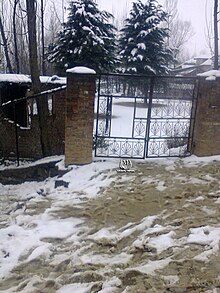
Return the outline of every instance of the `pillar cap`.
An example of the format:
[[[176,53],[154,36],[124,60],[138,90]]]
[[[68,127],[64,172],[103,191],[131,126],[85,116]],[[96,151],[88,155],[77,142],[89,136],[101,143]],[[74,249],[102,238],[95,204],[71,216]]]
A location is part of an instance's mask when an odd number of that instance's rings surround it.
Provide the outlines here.
[[[96,71],[87,67],[79,66],[77,67],[76,67],[69,69],[66,70],[67,73],[82,74],[96,74]]]

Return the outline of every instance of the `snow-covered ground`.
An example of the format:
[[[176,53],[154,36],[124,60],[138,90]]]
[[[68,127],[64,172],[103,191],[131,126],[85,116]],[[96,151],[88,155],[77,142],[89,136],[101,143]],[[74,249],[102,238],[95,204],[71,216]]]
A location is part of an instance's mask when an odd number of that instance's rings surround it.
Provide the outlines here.
[[[21,292],[25,293],[38,292],[80,293],[97,292],[104,293],[169,292],[220,292],[220,222],[220,208],[220,156],[205,158],[198,158],[193,156],[183,159],[153,159],[133,161],[133,172],[127,173],[117,172],[119,160],[95,160],[92,164],[84,166],[74,166],[61,178],[49,178],[43,182],[28,182],[17,185],[0,185],[0,292]],[[55,180],[62,180],[69,183],[68,187],[62,186],[55,188]],[[63,157],[60,157],[59,168],[63,169]]]

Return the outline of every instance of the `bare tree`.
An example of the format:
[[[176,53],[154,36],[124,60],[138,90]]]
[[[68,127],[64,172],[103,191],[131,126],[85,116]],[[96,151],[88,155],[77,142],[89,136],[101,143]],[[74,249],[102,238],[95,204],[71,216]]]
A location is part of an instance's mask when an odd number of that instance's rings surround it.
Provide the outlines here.
[[[9,51],[9,46],[8,41],[6,36],[4,27],[3,22],[1,15],[0,16],[0,31],[2,40],[2,44],[4,49],[4,52],[6,60],[7,68],[9,73],[13,73],[13,70],[10,58]]]
[[[26,19],[27,19],[26,8],[24,3],[20,3],[23,1],[19,0],[19,7],[17,11],[17,19],[16,23],[17,29],[17,39],[19,56],[20,68],[20,72],[28,74],[30,73],[29,59],[28,42],[28,31]]]
[[[41,87],[40,78],[39,79],[40,73],[38,65],[37,45],[36,18],[36,0],[26,0],[27,10],[27,16],[28,30],[29,50],[30,67],[31,71],[32,83],[32,89],[34,93],[36,93],[40,92]]]
[[[13,29],[14,45],[14,51],[15,59],[16,69],[16,73],[19,73],[20,71],[20,66],[18,52],[17,38],[16,21],[16,11],[19,0],[14,0],[13,11]]]
[[[44,2],[45,1],[41,0],[41,42],[42,52],[41,56],[42,60],[41,62],[42,70],[42,74],[44,75],[46,74],[45,57],[45,44],[44,27]]]
[[[36,12],[37,6],[36,0],[26,0],[27,12],[28,31],[29,47],[30,71],[31,69],[32,87],[33,93],[36,94],[40,93],[41,89],[40,74],[39,66],[38,65],[37,44],[36,21]],[[47,156],[51,154],[48,133],[47,121],[48,113],[48,101],[43,97],[41,96],[37,98],[37,106],[38,110],[39,124],[41,135],[41,140],[42,152],[43,156]]]
[[[167,14],[167,27],[170,31],[170,28],[172,25],[176,20],[178,16],[177,1],[175,0],[165,0],[164,5],[164,9]],[[168,44],[169,42],[169,36],[168,38]]]
[[[178,19],[174,22],[176,23],[171,24],[170,31],[172,32],[170,40],[170,45],[171,47],[177,49],[175,50],[181,51],[182,47],[186,44],[193,35],[194,34],[193,31],[192,26],[190,21],[183,21],[179,19]]]
[[[219,66],[218,63],[218,39],[219,41],[218,34],[218,12],[219,14],[218,9],[218,0],[215,0],[214,3],[214,69],[217,70],[218,70]]]
[[[0,54],[1,70],[3,71],[21,73],[30,74],[30,70],[28,57],[29,53],[28,45],[26,4],[26,0],[2,0],[0,3]],[[54,37],[61,28],[61,24],[64,18],[66,7],[66,0],[36,0],[37,5],[36,10],[36,20],[37,24],[36,29],[36,33],[38,40],[38,61],[42,74],[45,74],[48,66],[45,56],[45,50],[48,44],[47,39],[54,39]],[[54,23],[52,32],[50,31],[52,17]]]
[[[57,16],[56,8],[53,6],[52,5],[50,15],[48,15],[48,22],[46,27],[45,25],[45,45],[47,46],[55,41],[57,34],[61,29],[62,28],[62,24]]]
[[[206,1],[205,11],[205,15],[206,33],[206,42],[210,52],[211,57],[215,55],[214,49],[215,51],[215,46],[214,27],[214,15],[215,13],[216,15],[215,8],[217,12],[217,7],[215,7],[215,0],[214,0],[210,3],[209,1]],[[214,13],[213,12],[214,10]],[[216,16],[217,18],[217,15]]]
[[[1,1],[0,10],[1,25],[0,38],[1,45],[4,50],[4,54],[2,54],[1,62],[2,64],[2,70],[8,72],[14,72],[18,73],[22,72],[25,73],[29,73],[27,56],[28,48],[27,36],[26,34],[27,28],[25,20],[26,12],[24,6],[24,0],[8,0],[6,1]],[[6,65],[3,67],[4,63]]]
[[[166,24],[169,31],[169,36],[167,42],[167,44],[173,52],[174,60],[178,61],[179,57],[182,53],[183,49],[186,44],[194,34],[192,25],[190,21],[185,21],[180,19],[178,13],[177,4],[177,0],[165,0],[164,5],[164,9],[167,14],[167,24]]]

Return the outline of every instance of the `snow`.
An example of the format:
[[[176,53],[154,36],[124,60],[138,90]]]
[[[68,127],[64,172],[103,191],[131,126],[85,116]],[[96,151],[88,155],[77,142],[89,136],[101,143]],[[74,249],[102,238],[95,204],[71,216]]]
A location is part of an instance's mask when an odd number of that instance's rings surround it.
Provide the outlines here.
[[[79,67],[75,67],[71,69],[67,69],[67,73],[83,74],[96,74],[95,70],[85,67],[81,66],[77,66]]]
[[[114,265],[119,264],[124,264],[129,262],[130,259],[131,261],[132,255],[125,253],[118,254],[117,256],[108,255],[110,256],[102,255],[95,255],[92,253],[91,253],[87,255],[84,255],[80,258],[83,265],[84,264],[99,264],[106,265],[110,263]]]
[[[60,77],[56,75],[51,76],[53,77],[47,76],[40,76],[40,79],[42,83],[51,84],[55,83],[54,84],[66,85],[66,77]]]
[[[97,244],[114,245],[118,244],[121,240],[130,236],[134,233],[138,231],[143,231],[151,226],[156,217],[152,216],[144,218],[141,222],[142,223],[137,223],[134,227],[134,223],[130,223],[116,231],[110,230],[103,228],[93,235],[90,235],[89,238],[95,241]]]
[[[37,166],[41,164],[53,162],[59,161],[61,163],[57,165],[59,166],[59,167],[64,169],[64,163],[63,165],[64,160],[64,156],[60,155],[56,155],[48,158],[43,158],[33,162],[31,161],[22,161],[20,162],[20,166],[15,168],[23,169],[22,168]],[[14,169],[16,164],[15,162],[7,162],[8,166],[7,165],[7,169]],[[4,165],[0,165],[0,170],[2,170],[6,168]]]
[[[137,52],[137,48],[133,48],[135,49],[132,49],[131,54],[133,56],[135,56]]]
[[[218,246],[220,239],[220,228],[214,228],[209,226],[206,226],[202,227],[194,228],[190,229],[190,234],[187,241],[189,242],[187,243],[195,243],[203,245],[211,245],[209,246],[213,248],[217,245]]]
[[[60,239],[72,238],[77,243],[78,236],[76,236],[79,230],[79,226],[83,223],[83,219],[72,218],[60,219],[56,219],[51,216],[47,210],[41,215],[34,217],[22,215],[22,210],[27,209],[27,205],[24,209],[20,209],[14,212],[16,221],[10,221],[8,227],[0,229],[0,262],[5,265],[0,267],[0,279],[4,279],[18,263],[20,258],[24,255],[29,254],[26,261],[28,262],[33,260],[40,256],[45,255],[48,257],[52,252],[52,245],[44,242],[44,239]],[[87,166],[80,167],[74,166],[68,174],[64,175],[62,179],[70,182],[70,189],[66,195],[64,190],[60,189],[54,190],[54,179],[49,180],[42,183],[33,182],[29,182],[19,185],[11,186],[7,187],[0,184],[1,193],[3,194],[9,190],[10,194],[16,194],[18,201],[28,197],[33,197],[30,202],[38,202],[42,201],[36,191],[40,189],[44,190],[44,195],[52,192],[49,196],[57,198],[59,204],[52,206],[50,212],[61,209],[63,205],[72,204],[77,198],[77,191],[83,191],[88,198],[95,196],[101,187],[111,182],[111,179],[104,181],[102,171],[110,170],[118,165],[114,162],[103,163],[97,162]],[[64,166],[64,158],[55,156],[51,158],[43,159],[35,163],[27,163],[26,166],[31,166],[60,159],[63,161],[58,163],[61,168]],[[111,175],[110,171],[107,177]],[[87,259],[85,255],[84,261]],[[72,191],[69,197],[70,190]]]
[[[192,155],[192,156],[184,158],[183,162],[184,164],[184,166],[189,167],[194,167],[198,165],[203,165],[211,163],[215,161],[220,161],[220,157],[219,155],[211,156],[202,157],[198,157],[194,155]]]
[[[48,262],[51,267],[57,267],[69,261],[69,283],[65,284],[61,282],[62,277],[55,278],[59,285],[55,292],[62,293],[76,292],[81,293],[90,293],[98,283],[92,280],[77,281],[85,266],[95,268],[93,272],[106,277],[99,292],[103,293],[114,292],[122,292],[122,281],[114,273],[120,272],[119,274],[134,272],[150,276],[155,276],[158,270],[164,269],[173,261],[170,255],[164,258],[160,256],[170,250],[180,250],[181,245],[186,249],[194,245],[205,247],[194,256],[195,261],[209,263],[211,257],[219,254],[220,232],[219,224],[207,225],[202,225],[198,227],[186,227],[187,237],[178,236],[176,225],[172,225],[169,219],[166,226],[160,223],[164,212],[159,214],[147,215],[138,221],[131,221],[117,227],[113,225],[108,225],[97,227],[91,227],[85,217],[77,217],[76,208],[83,210],[85,203],[89,203],[93,198],[97,200],[105,197],[105,189],[113,183],[130,185],[135,175],[123,174],[115,181],[119,160],[96,160],[88,166],[70,166],[67,173],[59,179],[70,183],[68,188],[60,187],[54,188],[56,178],[49,178],[42,182],[28,182],[18,185],[0,185],[1,194],[0,241],[0,278],[1,282],[13,276],[14,272],[20,265],[27,266],[38,261]],[[168,173],[173,174],[172,179],[178,182],[187,178],[177,174],[177,166],[183,166],[188,168],[205,166],[214,162],[220,162],[220,156],[199,158],[194,156],[183,159],[165,158],[161,159],[141,160],[140,164],[151,164],[157,166],[164,166]],[[27,276],[27,285],[21,290],[12,282],[10,289],[1,292],[7,293],[12,292],[34,292],[36,282],[41,283],[44,275]],[[153,176],[145,177],[145,183],[150,189],[153,183],[157,192],[164,192],[167,188],[164,180],[159,180]],[[57,166],[61,169],[65,169],[63,156],[56,156],[51,158],[45,158],[34,163],[25,162],[23,167],[53,161],[58,161]],[[189,182],[195,189],[197,184],[202,185],[206,182],[214,182],[214,174],[207,174],[204,178],[188,178]],[[202,203],[208,195],[206,193],[195,197],[194,203],[201,201],[201,212],[214,217],[214,211]],[[132,263],[136,252],[151,255],[152,251],[159,256],[154,259],[150,257],[136,264]],[[169,284],[176,284],[180,280],[177,275],[169,274],[163,278]],[[76,266],[82,267],[82,271],[73,271]],[[121,243],[125,244],[124,248],[120,250]],[[68,213],[60,214],[68,208]],[[51,274],[47,279],[54,278]],[[134,159],[134,165],[138,163]],[[96,250],[90,250],[95,246]],[[35,213],[32,206],[35,206]],[[149,168],[149,172],[154,170]],[[40,195],[39,190],[43,190]]]
[[[164,259],[166,260],[162,260],[154,261],[155,262],[149,261],[148,263],[138,267],[132,268],[144,274],[148,274],[151,275],[155,273],[155,270],[161,269],[166,266],[168,265],[171,260],[169,259]]]
[[[209,71],[202,73],[196,75],[200,77],[205,77],[206,80],[211,81],[215,81],[216,79],[216,78],[220,77],[220,71],[218,70],[209,70]]]
[[[149,242],[148,242],[150,246],[152,246],[156,248],[158,253],[160,253],[170,247],[174,246],[175,241],[174,240],[175,232],[173,231],[169,231],[171,232],[155,237],[150,239]]]
[[[31,78],[29,75],[19,74],[0,74],[0,82],[16,83],[23,84],[30,84],[31,82]],[[66,79],[65,77],[51,76],[53,77],[47,76],[40,76],[40,79],[42,83],[47,84],[58,84],[65,85],[66,83]]]
[[[64,286],[59,290],[58,289],[57,293],[71,293],[75,292],[80,293],[89,293],[92,286],[92,283],[88,284],[74,283],[76,284],[72,284]]]
[[[205,79],[208,81],[215,81],[216,80],[216,76],[209,76]]]
[[[111,183],[112,179],[110,178],[110,174],[105,175],[105,181],[101,180],[103,179],[103,172],[107,170],[110,170],[117,167],[117,163],[111,161],[106,164],[102,165],[101,163],[93,163],[88,166],[86,165],[81,167],[75,166],[74,166],[72,170],[65,175],[63,176],[63,180],[67,182],[69,182],[69,187],[72,191],[77,192],[83,191],[90,197],[96,196],[97,192],[101,189],[100,188]],[[93,174],[92,176],[90,175]]]
[[[48,219],[50,218],[46,218],[44,219],[39,219],[35,221],[28,219],[28,222],[22,225],[22,226],[14,224],[6,228],[0,229],[0,238],[4,242],[0,241],[1,261],[3,265],[0,269],[0,279],[4,278],[10,271],[18,262],[21,257],[26,254],[30,251],[32,251],[28,257],[27,262],[31,261],[42,255],[47,255],[47,256],[51,254],[51,244],[45,243],[43,242],[44,238],[63,239],[73,234],[77,230],[76,226],[82,223],[83,221],[79,219],[53,220]],[[31,225],[36,226],[30,230]]]
[[[138,49],[146,50],[146,46],[145,43],[138,43],[137,45]]]
[[[203,262],[208,262],[211,256],[219,253],[220,245],[220,228],[218,227],[203,226],[203,227],[194,228],[190,229],[191,234],[189,235],[188,240],[187,238],[188,243],[201,245],[205,245],[209,248],[206,250],[200,254],[196,256],[195,257],[196,260]]]
[[[0,74],[0,82],[4,82],[21,83],[30,83],[31,81],[30,76],[21,74]]]
[[[139,34],[140,37],[145,37],[149,34],[149,30],[141,30],[141,32]]]

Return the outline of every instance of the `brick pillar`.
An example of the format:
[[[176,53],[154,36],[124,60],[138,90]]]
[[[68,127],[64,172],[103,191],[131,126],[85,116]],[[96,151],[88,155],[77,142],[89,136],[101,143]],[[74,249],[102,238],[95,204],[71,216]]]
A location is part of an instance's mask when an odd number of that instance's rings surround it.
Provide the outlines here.
[[[92,163],[93,132],[94,114],[95,86],[96,75],[95,71],[84,67],[76,67],[67,71],[67,82],[66,105],[65,132],[65,164],[68,165],[74,164],[81,165]]]
[[[197,107],[195,124],[193,142],[193,154],[198,156],[202,156],[219,155],[220,153],[220,78],[210,78],[200,78],[198,98],[198,103]]]

